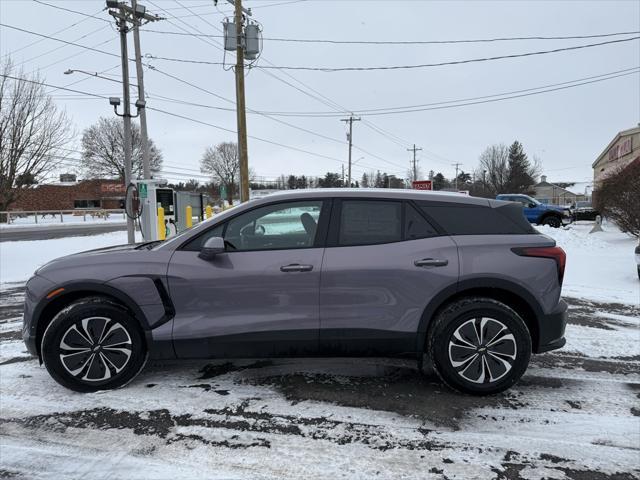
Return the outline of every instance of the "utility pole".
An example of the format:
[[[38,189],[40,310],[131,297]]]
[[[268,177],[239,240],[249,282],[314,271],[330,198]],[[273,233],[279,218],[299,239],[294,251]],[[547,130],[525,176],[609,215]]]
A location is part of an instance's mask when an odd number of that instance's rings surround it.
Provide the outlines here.
[[[352,142],[353,122],[362,120],[360,118],[356,118],[351,114],[350,117],[346,119],[340,119],[344,122],[348,122],[349,126],[348,140],[349,144],[348,159],[348,180],[347,187],[351,188],[352,170]]]
[[[455,189],[458,190],[458,174],[459,166],[463,164],[460,163],[454,163],[456,164],[452,164],[453,167],[454,165],[456,170],[455,179]]]
[[[422,149],[423,148],[419,148],[414,144],[412,148],[408,148],[407,151],[412,151],[413,153],[413,163],[412,161],[413,168],[412,166],[413,174],[413,181],[417,181],[418,180],[417,175],[417,164],[416,155],[417,151],[421,151]]]
[[[249,200],[249,179],[248,156],[246,115],[244,73],[244,52],[243,17],[242,0],[234,0],[235,10],[236,44],[236,65],[235,69],[236,87],[236,100],[238,141],[240,172],[240,201],[245,202]]]
[[[136,66],[136,71],[138,90],[138,99],[144,102],[145,100],[142,62],[141,57],[141,53],[139,29],[142,24],[142,20],[153,21],[161,20],[161,18],[149,15],[144,12],[144,7],[140,6],[142,9],[142,15],[136,0],[131,0],[135,23],[133,29],[134,42]],[[143,179],[151,179],[149,151],[147,123],[145,109],[141,109],[140,114],[140,120],[141,138],[143,150]]]
[[[121,50],[123,98],[123,113],[119,115],[117,108],[121,103],[119,97],[110,97],[109,102],[114,108],[116,115],[123,117],[124,131],[123,145],[124,153],[124,179],[126,191],[130,191],[128,186],[132,184],[132,145],[131,118],[136,117],[144,110],[145,102],[139,98],[135,103],[137,111],[135,116],[131,115],[130,103],[129,78],[127,39],[127,34],[129,30],[128,22],[135,26],[137,22],[136,17],[148,18],[144,6],[136,5],[134,9],[125,3],[115,0],[107,0],[106,5],[109,10],[109,14],[115,19],[119,31]],[[135,243],[135,229],[133,217],[130,213],[127,217],[127,239],[129,244]],[[125,199],[125,210],[131,213],[131,198],[126,194]]]
[[[125,188],[128,188],[132,180],[131,137],[131,122],[130,103],[129,80],[128,55],[127,46],[127,34],[128,30],[126,13],[118,6],[118,12],[111,10],[109,12],[115,19],[119,30],[121,51],[122,74],[123,86],[123,109],[124,135],[123,143],[124,151],[124,176]],[[127,214],[127,242],[131,244],[135,243],[134,220]],[[129,205],[125,205],[125,210],[130,210]],[[125,202],[129,202],[130,198],[125,198]]]
[[[341,174],[342,182],[342,186],[345,187],[345,179],[344,162],[341,166],[342,170],[342,176]]]

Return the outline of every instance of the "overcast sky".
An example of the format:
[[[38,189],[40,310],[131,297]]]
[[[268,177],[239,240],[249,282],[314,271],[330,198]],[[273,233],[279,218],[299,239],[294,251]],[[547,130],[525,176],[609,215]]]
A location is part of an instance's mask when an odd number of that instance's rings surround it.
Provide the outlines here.
[[[365,67],[428,64],[532,52],[630,38],[638,33],[605,38],[412,45],[373,45],[284,42],[272,38],[300,39],[417,41],[479,39],[500,37],[588,35],[640,31],[640,1],[541,1],[535,2],[315,0],[244,0],[264,29],[263,54],[257,66]],[[292,149],[249,138],[249,163],[257,175],[272,177],[285,173],[321,175],[328,171],[339,172],[347,157],[345,126],[339,113],[434,103],[486,96],[578,80],[640,66],[640,41],[636,40],[545,55],[416,69],[338,72],[254,69],[246,77],[247,108],[265,112],[324,112],[337,114],[330,117],[272,117],[248,113],[248,135],[296,148]],[[591,164],[618,131],[636,126],[640,120],[640,85],[637,71],[629,75],[567,89],[495,102],[390,115],[362,115],[363,121],[354,123],[354,178],[359,179],[364,171],[378,170],[405,176],[412,154],[405,149],[414,143],[424,149],[418,153],[419,165],[425,175],[430,169],[453,177],[456,161],[465,172],[476,168],[479,155],[489,144],[521,141],[530,157],[538,156],[550,181],[584,181],[592,178]],[[236,112],[178,103],[174,100],[232,109],[235,96],[234,73],[222,66],[147,59],[151,66],[219,96],[217,97],[150,69],[144,72],[149,106],[233,130],[228,131],[148,110],[149,133],[164,154],[167,178],[186,180],[199,175],[199,161],[206,147],[224,141],[235,141]],[[0,26],[1,52],[29,71],[39,70],[48,83],[75,89],[110,96],[122,96],[120,84],[80,74],[64,75],[66,69],[81,69],[119,78],[119,59]],[[222,0],[217,8],[208,0],[141,0],[148,10],[168,18],[143,27],[142,50],[146,55],[222,63],[221,38],[168,35],[147,30],[220,35],[222,21],[230,12],[230,6]],[[27,0],[0,0],[1,23],[120,54],[117,32],[108,23]],[[101,117],[114,115],[108,102],[59,90],[51,93],[72,119],[78,133]],[[84,0],[68,1],[42,0],[111,21],[102,1]],[[226,54],[226,63],[236,61],[234,56]],[[135,67],[131,64],[132,79],[135,83]],[[321,155],[315,156],[294,149],[301,149]],[[130,57],[134,54],[130,35]]]

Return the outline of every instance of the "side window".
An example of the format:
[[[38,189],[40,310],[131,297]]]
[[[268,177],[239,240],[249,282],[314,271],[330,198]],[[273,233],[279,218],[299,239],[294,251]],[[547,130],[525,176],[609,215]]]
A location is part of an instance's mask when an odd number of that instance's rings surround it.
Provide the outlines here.
[[[394,201],[352,200],[343,200],[342,205],[338,245],[343,246],[374,244],[400,241],[402,237],[402,203]]]
[[[228,251],[283,249],[313,247],[315,242],[318,224],[324,201],[320,200],[310,200],[269,205],[244,213],[228,221],[224,237]]]
[[[495,208],[472,205],[453,204],[449,206],[431,205],[427,202],[418,202],[419,206],[450,235],[480,235],[503,234],[516,234],[531,233],[531,229],[527,222],[520,222],[520,217],[524,218],[520,207],[510,211],[509,215],[505,215],[500,208]],[[510,215],[517,215],[518,221],[513,220]]]
[[[407,203],[406,205],[405,220],[405,232],[404,239],[409,240],[432,237],[438,235],[438,233],[433,227],[411,204]]]

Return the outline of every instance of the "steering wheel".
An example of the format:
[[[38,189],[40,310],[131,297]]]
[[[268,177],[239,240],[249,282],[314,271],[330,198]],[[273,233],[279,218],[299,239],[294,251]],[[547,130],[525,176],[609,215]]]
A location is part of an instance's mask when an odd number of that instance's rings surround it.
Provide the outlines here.
[[[260,224],[257,224],[255,228],[254,235],[264,235],[266,231],[264,226]]]

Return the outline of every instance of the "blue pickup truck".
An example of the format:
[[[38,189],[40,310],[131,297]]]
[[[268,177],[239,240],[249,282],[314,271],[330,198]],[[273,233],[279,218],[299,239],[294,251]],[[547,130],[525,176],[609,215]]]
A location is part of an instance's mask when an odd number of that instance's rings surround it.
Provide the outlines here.
[[[528,221],[533,224],[538,224],[547,225],[557,228],[572,222],[572,214],[569,208],[553,205],[544,204],[529,196],[521,194],[500,194],[495,198],[499,200],[518,202],[522,204],[524,214]]]

